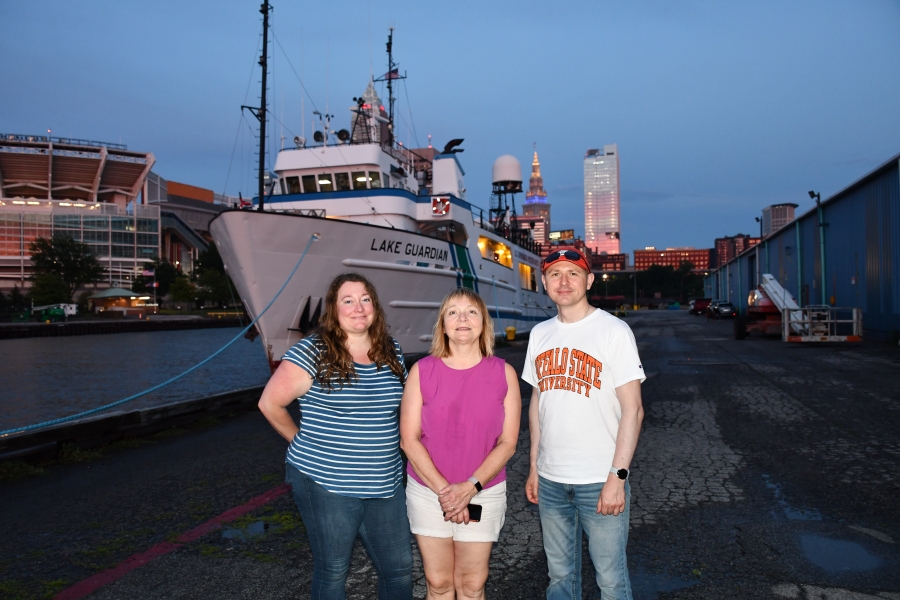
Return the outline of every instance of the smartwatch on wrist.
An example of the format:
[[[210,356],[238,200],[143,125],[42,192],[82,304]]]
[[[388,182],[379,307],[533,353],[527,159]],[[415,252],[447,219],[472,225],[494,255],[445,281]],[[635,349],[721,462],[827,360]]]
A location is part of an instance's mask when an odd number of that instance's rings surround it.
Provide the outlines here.
[[[618,478],[622,480],[626,480],[629,474],[628,469],[622,468],[617,469],[616,467],[612,467],[609,473],[615,474]]]
[[[475,486],[476,492],[477,493],[481,492],[483,490],[483,486],[475,476],[472,476],[467,480]]]

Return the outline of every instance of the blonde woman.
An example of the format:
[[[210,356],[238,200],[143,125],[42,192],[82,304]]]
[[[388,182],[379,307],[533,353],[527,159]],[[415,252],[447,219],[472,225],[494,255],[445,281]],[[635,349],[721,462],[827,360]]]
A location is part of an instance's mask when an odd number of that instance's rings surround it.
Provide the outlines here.
[[[427,598],[484,598],[491,549],[505,521],[506,501],[506,464],[515,452],[520,422],[521,400],[517,376],[512,367],[493,355],[494,329],[484,302],[478,294],[468,289],[457,289],[443,300],[435,327],[430,355],[418,362],[410,371],[401,404],[401,445],[408,458],[407,506],[411,528],[421,552],[428,590]]]

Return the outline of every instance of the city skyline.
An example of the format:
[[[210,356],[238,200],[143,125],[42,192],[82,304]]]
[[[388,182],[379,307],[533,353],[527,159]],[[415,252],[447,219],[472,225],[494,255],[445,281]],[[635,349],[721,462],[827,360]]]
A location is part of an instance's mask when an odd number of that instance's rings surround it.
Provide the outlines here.
[[[814,207],[806,192],[813,189],[826,199],[898,153],[900,79],[885,75],[900,70],[900,4],[883,0],[859,4],[835,0],[725,4],[712,2],[564,5],[548,14],[535,3],[464,3],[453,8],[390,1],[377,6],[337,0],[318,4],[275,3],[270,50],[270,166],[283,136],[288,146],[295,135],[311,137],[314,110],[334,115],[333,128],[350,128],[352,98],[362,95],[371,78],[385,74],[384,42],[390,25],[394,27],[394,57],[409,79],[396,81],[397,137],[409,146],[426,147],[429,133],[437,148],[454,138],[464,138],[467,199],[483,208],[489,204],[491,164],[499,155],[514,154],[526,166],[537,141],[555,228],[584,233],[582,158],[586,149],[614,140],[626,158],[621,167],[621,222],[624,252],[650,245],[709,247],[716,237],[756,231],[763,207],[796,202],[800,216]],[[159,175],[234,196],[255,193],[256,120],[239,106],[258,104],[260,17],[256,0],[182,3],[162,0],[153,9],[105,0],[75,4],[1,3],[0,17],[16,34],[0,38],[0,75],[13,84],[0,88],[0,132],[39,135],[51,128],[54,135],[125,143],[132,150],[154,153]],[[541,38],[541,45],[509,44],[495,35],[499,26],[511,27],[524,39]],[[338,14],[355,14],[337,29],[311,25],[333,22]],[[466,39],[446,52],[435,40]],[[601,61],[598,57],[597,39],[605,40]],[[384,102],[387,91],[378,83],[375,90]],[[527,96],[518,91],[528,81]]]

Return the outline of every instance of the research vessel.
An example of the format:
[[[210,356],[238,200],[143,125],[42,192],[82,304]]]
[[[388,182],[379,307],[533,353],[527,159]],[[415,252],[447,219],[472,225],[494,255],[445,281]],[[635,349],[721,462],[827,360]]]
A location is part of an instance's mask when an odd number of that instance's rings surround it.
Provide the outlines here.
[[[210,232],[249,315],[255,319],[281,288],[312,238],[307,254],[281,294],[256,324],[270,366],[274,369],[287,349],[316,328],[324,309],[324,297],[331,279],[344,272],[359,272],[375,285],[393,336],[407,355],[428,352],[440,302],[449,291],[466,286],[480,293],[501,336],[511,327],[520,333],[557,314],[540,281],[540,250],[529,231],[516,228],[514,194],[521,190],[521,168],[514,156],[501,156],[493,165],[493,190],[487,211],[469,203],[460,156],[462,139],[451,140],[442,148],[409,149],[394,141],[392,80],[400,77],[393,63],[389,36],[387,83],[390,109],[383,107],[371,79],[364,94],[351,106],[351,129],[331,130],[330,117],[323,115],[312,142],[295,137],[294,147],[280,150],[268,184],[246,209],[224,211],[210,223]]]

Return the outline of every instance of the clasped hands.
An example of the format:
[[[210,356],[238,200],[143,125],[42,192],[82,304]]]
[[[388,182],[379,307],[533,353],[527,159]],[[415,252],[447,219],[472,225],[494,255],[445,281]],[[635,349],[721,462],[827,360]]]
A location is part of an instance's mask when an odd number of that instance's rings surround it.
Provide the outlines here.
[[[444,520],[459,524],[469,524],[469,514],[467,508],[468,504],[477,492],[475,485],[468,481],[456,483],[447,485],[438,492],[439,500],[444,516]]]

